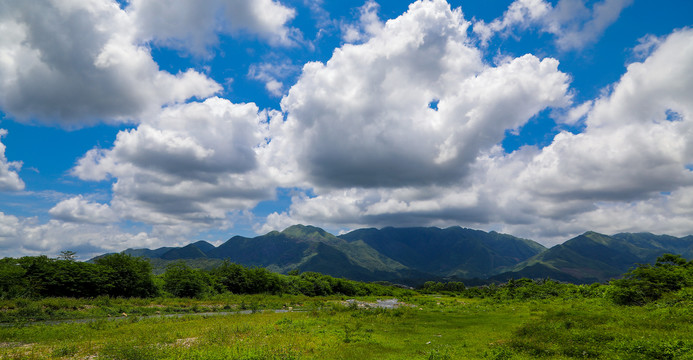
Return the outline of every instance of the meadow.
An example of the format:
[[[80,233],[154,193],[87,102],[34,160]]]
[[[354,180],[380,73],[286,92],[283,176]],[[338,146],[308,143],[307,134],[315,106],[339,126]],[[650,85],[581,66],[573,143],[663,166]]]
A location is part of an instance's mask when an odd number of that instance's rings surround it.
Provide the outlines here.
[[[3,273],[16,276],[0,276],[0,359],[10,359],[318,359],[693,359],[693,262],[667,253],[652,264],[640,265],[608,284],[577,285],[544,279],[520,279],[477,287],[466,287],[462,282],[427,282],[416,290],[385,284],[361,283],[308,272],[279,275],[263,269],[226,264],[210,273],[175,264],[160,276],[153,277],[146,263],[134,258],[118,256],[107,260],[117,265],[86,265],[72,261],[40,258],[6,259]],[[113,282],[102,287],[103,296],[48,296],[52,293],[86,294],[90,290],[82,275],[85,269]],[[141,284],[127,289],[112,284],[128,275]],[[112,296],[125,290],[149,296]],[[396,297],[396,305],[378,302]]]
[[[641,306],[621,306],[603,298],[556,298],[532,300],[469,299],[451,295],[424,294],[398,299],[406,305],[394,309],[372,308],[337,297],[319,297],[256,295],[229,296],[203,300],[181,299],[105,299],[96,300],[50,299],[2,303],[4,313],[29,309],[46,309],[53,304],[53,313],[88,318],[87,322],[47,323],[13,322],[0,327],[0,358],[7,359],[381,359],[566,359],[582,358],[603,359],[693,359],[693,308],[689,301],[668,302],[664,300]],[[193,315],[200,312],[244,310],[250,311],[220,315]],[[376,297],[360,298],[365,303],[374,302]],[[121,310],[132,312],[126,317],[116,313]],[[181,316],[167,317],[167,313],[177,313]]]

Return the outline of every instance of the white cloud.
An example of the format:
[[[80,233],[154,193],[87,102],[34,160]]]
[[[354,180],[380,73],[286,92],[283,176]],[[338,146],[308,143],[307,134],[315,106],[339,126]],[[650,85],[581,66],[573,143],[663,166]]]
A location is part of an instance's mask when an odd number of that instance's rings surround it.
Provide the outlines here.
[[[280,97],[284,95],[285,89],[284,83],[281,80],[294,76],[299,71],[299,67],[294,65],[287,61],[279,63],[268,63],[254,64],[249,67],[248,77],[264,82],[267,91],[272,95],[276,97]]]
[[[503,32],[516,26],[525,29],[531,24],[539,21],[547,16],[551,12],[552,8],[550,4],[543,0],[515,0],[509,7],[502,18],[496,19],[487,25],[482,19],[474,23],[473,30],[480,38],[484,44],[496,33]]]
[[[585,119],[586,116],[593,107],[593,101],[587,101],[577,106],[573,107],[569,109],[562,109],[559,111],[554,111],[552,117],[557,121],[561,123],[570,125],[574,125]]]
[[[19,227],[19,220],[16,216],[8,215],[0,211],[0,249],[7,249],[17,245],[17,242],[20,228]]]
[[[0,107],[12,116],[70,125],[101,119],[123,120],[137,115],[138,127],[120,132],[111,148],[89,150],[72,171],[81,180],[112,181],[112,199],[99,204],[82,195],[61,201],[48,212],[55,218],[45,224],[0,213],[0,248],[25,253],[41,253],[72,249],[91,252],[135,246],[155,246],[172,236],[179,239],[201,229],[229,226],[235,216],[274,196],[276,187],[301,188],[312,195],[295,195],[288,211],[269,215],[258,231],[283,228],[298,222],[340,229],[368,226],[460,225],[507,232],[553,243],[589,229],[610,233],[621,231],[659,231],[680,235],[691,232],[693,220],[693,145],[693,31],[687,28],[661,39],[642,39],[643,62],[630,64],[627,73],[600,97],[570,108],[569,77],[560,71],[558,61],[529,55],[488,64],[467,34],[469,23],[444,0],[416,1],[403,16],[381,24],[374,1],[363,5],[359,27],[346,40],[357,42],[337,48],[328,63],[306,63],[298,81],[281,100],[283,114],[217,98],[181,104],[187,98],[209,96],[220,86],[194,70],[176,76],[159,71],[147,48],[135,44],[143,37],[196,52],[207,51],[219,34],[243,29],[280,43],[292,37],[286,25],[293,12],[263,28],[233,22],[232,16],[188,34],[161,22],[139,32],[132,15],[145,22],[161,4],[137,2],[125,11],[104,1],[56,2],[43,1],[0,5],[0,90]],[[554,8],[540,0],[517,0],[503,18],[489,24],[477,23],[474,30],[482,39],[516,27],[536,26],[555,35],[560,48],[573,50],[595,40],[630,2],[605,0],[588,9],[581,1],[561,0]],[[560,133],[543,149],[527,146],[507,155],[499,145],[508,131],[517,130],[546,107],[565,108],[558,122],[585,125],[582,134]],[[247,76],[264,82],[270,94],[283,95],[289,63],[252,66]],[[20,190],[25,186],[17,174],[22,163],[7,161],[0,141],[0,189]],[[162,13],[166,19],[180,19],[183,30],[208,17],[210,8],[232,4],[208,1],[187,13]],[[124,219],[153,225],[153,231],[128,233],[111,224]],[[36,7],[53,8],[53,15],[30,11]]]
[[[165,239],[150,236],[147,232],[130,232],[124,231],[113,225],[82,224],[52,220],[41,224],[34,218],[21,218],[0,212],[0,250],[4,255],[9,257],[41,255],[57,256],[62,250],[69,250],[76,251],[79,258],[84,260],[108,252],[117,252],[132,247],[138,248],[145,247],[153,248],[175,244],[184,239],[170,237]]]
[[[645,36],[638,39],[638,44],[632,50],[634,55],[638,60],[642,60],[646,58],[661,44],[662,40],[660,37],[655,36],[651,34]]]
[[[587,116],[585,132],[578,134],[562,133],[530,163],[524,174],[536,193],[547,195],[587,198],[634,200],[658,192],[675,190],[681,186],[693,185],[693,173],[685,167],[693,162],[693,150],[688,139],[693,135],[693,54],[693,30],[683,30],[670,35],[646,61],[629,65],[627,72],[614,87],[613,92],[608,96],[598,99]],[[668,119],[672,113],[678,114],[675,119]]]
[[[480,51],[469,44],[466,34],[468,25],[459,10],[451,10],[446,1],[415,1],[404,15],[387,23],[381,32],[365,43],[357,45],[347,44],[336,50],[327,64],[313,63],[306,64],[298,81],[281,102],[282,109],[288,114],[283,134],[273,133],[272,141],[280,156],[291,155],[306,178],[319,187],[392,187],[450,183],[461,180],[480,151],[490,147],[502,140],[506,130],[520,127],[541,110],[549,106],[564,106],[571,103],[567,94],[568,76],[557,70],[558,62],[553,59],[541,60],[531,55],[514,59],[497,67],[491,67],[483,63]]]
[[[104,120],[117,121],[129,120],[149,110],[155,110],[163,105],[184,101],[192,97],[206,97],[222,89],[216,82],[193,70],[176,74],[160,71],[148,48],[137,43],[135,36],[135,23],[115,2],[106,0],[65,1],[59,0],[6,1],[0,7],[0,31],[3,35],[0,39],[0,109],[19,121],[52,123],[72,127]]]
[[[681,235],[690,234],[693,227],[691,217],[693,186],[693,174],[690,169],[693,157],[690,141],[693,135],[693,30],[687,29],[671,33],[644,62],[631,64],[613,90],[591,103],[585,119],[585,129],[581,134],[559,133],[545,149],[525,148],[510,154],[490,155],[479,163],[478,182],[496,193],[500,227],[512,233],[554,242],[563,241],[569,236],[589,230],[611,233],[627,231],[648,231]],[[489,179],[512,179],[507,181],[489,183]],[[514,224],[510,219],[520,220]]]
[[[18,161],[8,161],[5,155],[6,146],[0,141],[0,191],[19,191],[24,189],[25,185],[17,173],[22,168],[22,163]],[[0,140],[8,133],[6,129],[0,129]]]
[[[292,45],[298,35],[297,31],[286,26],[296,16],[295,11],[274,0],[192,0],[176,1],[175,6],[168,1],[156,0],[130,0],[126,11],[133,16],[139,38],[174,47],[186,49],[198,55],[206,54],[210,46],[215,45],[218,40],[217,36],[221,33],[233,34],[243,31],[260,36],[274,44]]]
[[[368,0],[359,10],[360,15],[357,23],[344,23],[341,25],[342,37],[343,41],[350,43],[356,43],[365,41],[381,32],[384,26],[378,15],[379,5],[373,0]]]
[[[258,155],[267,146],[266,137],[268,116],[276,115],[258,111],[256,104],[234,104],[225,99],[211,98],[202,102],[172,106],[162,110],[160,114],[143,119],[141,125],[135,129],[120,132],[112,149],[92,149],[81,159],[73,170],[74,174],[84,180],[96,180],[115,179],[110,207],[121,218],[153,224],[219,226],[227,219],[227,214],[253,208],[260,200],[273,198],[275,181],[267,174],[269,170],[259,166]]]
[[[557,45],[564,50],[579,49],[583,47],[587,44],[595,41],[601,36],[607,27],[617,20],[622,10],[626,7],[632,4],[633,0],[606,0],[594,4],[589,17],[586,22],[581,22],[580,19],[575,17],[575,13],[571,5],[565,6],[566,3],[574,3],[582,5],[580,0],[561,0],[556,8],[552,18],[549,19],[549,31],[558,36]],[[567,8],[565,11],[563,7]]]
[[[678,235],[689,235],[693,228],[693,147],[690,141],[693,135],[693,29],[684,29],[669,35],[645,61],[629,65],[628,70],[607,94],[574,108],[572,119],[583,119],[585,130],[579,134],[560,132],[546,148],[524,147],[507,155],[500,146],[480,147],[467,177],[445,185],[430,184],[410,184],[388,188],[349,186],[317,189],[315,196],[294,196],[290,210],[270,215],[261,230],[268,230],[296,222],[321,224],[330,229],[351,229],[364,226],[460,225],[507,232],[541,241],[548,245],[558,243],[590,229],[606,233],[648,231]]]
[[[488,24],[481,20],[474,24],[473,30],[485,45],[492,36],[499,33],[506,35],[516,28],[523,30],[536,25],[541,31],[556,35],[556,45],[563,50],[571,50],[580,49],[597,40],[612,23],[616,21],[622,10],[631,4],[633,0],[604,0],[593,5],[591,9],[586,8],[584,0],[560,0],[555,7],[545,0],[516,0],[509,7],[502,17],[495,20]]]
[[[65,222],[95,224],[107,224],[117,221],[117,216],[107,204],[102,204],[91,202],[86,199],[81,195],[61,201],[49,210],[49,214],[54,218]]]

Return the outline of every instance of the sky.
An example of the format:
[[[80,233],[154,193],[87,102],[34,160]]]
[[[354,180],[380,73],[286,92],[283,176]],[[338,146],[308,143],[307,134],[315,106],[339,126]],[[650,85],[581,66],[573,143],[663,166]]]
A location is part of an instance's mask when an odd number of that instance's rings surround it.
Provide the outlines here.
[[[552,246],[589,230],[607,234],[642,231],[680,236],[693,234],[693,23],[693,2],[633,0],[447,0],[357,0],[178,0],[8,0],[0,2],[0,185],[0,256],[56,255],[65,250],[75,251],[80,258],[131,248],[177,246],[203,239],[218,244],[235,235],[254,236],[300,223],[318,226],[336,234],[364,227],[457,226],[512,234]]]

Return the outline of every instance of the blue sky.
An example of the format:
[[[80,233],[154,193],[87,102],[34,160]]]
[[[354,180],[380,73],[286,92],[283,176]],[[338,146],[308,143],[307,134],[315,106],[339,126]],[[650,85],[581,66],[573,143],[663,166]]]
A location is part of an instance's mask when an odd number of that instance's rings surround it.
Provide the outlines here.
[[[552,245],[589,230],[607,233],[646,231],[676,235],[693,234],[693,33],[690,1],[600,0],[426,1],[217,0],[165,2],[158,0],[42,0],[30,2],[10,1],[0,5],[0,186],[0,256],[18,256],[76,251],[81,257],[128,248],[178,245],[201,239],[219,243],[236,234],[251,236],[299,223],[316,225],[336,233],[362,227],[407,226],[460,226],[505,232]]]

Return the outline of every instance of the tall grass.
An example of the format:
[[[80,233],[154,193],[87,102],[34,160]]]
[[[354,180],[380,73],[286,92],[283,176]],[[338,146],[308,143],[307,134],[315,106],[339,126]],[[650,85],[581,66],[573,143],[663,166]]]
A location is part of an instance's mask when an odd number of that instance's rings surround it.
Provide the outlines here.
[[[162,298],[162,305],[144,301],[137,306],[237,306],[239,302],[291,307],[303,305],[305,311],[280,313],[260,311],[245,315],[124,318],[113,321],[104,319],[88,323],[41,324],[0,327],[0,359],[88,358],[111,359],[534,359],[693,359],[693,309],[688,302],[657,303],[644,307],[617,306],[605,299],[553,299],[498,301],[494,299],[469,299],[439,296],[410,296],[405,302],[410,305],[396,309],[366,309],[344,303],[341,298],[276,298],[245,297],[217,299],[215,304],[199,302],[184,303]],[[122,306],[120,299],[99,299],[92,305],[114,307]],[[68,300],[65,304],[79,308],[85,304]]]

